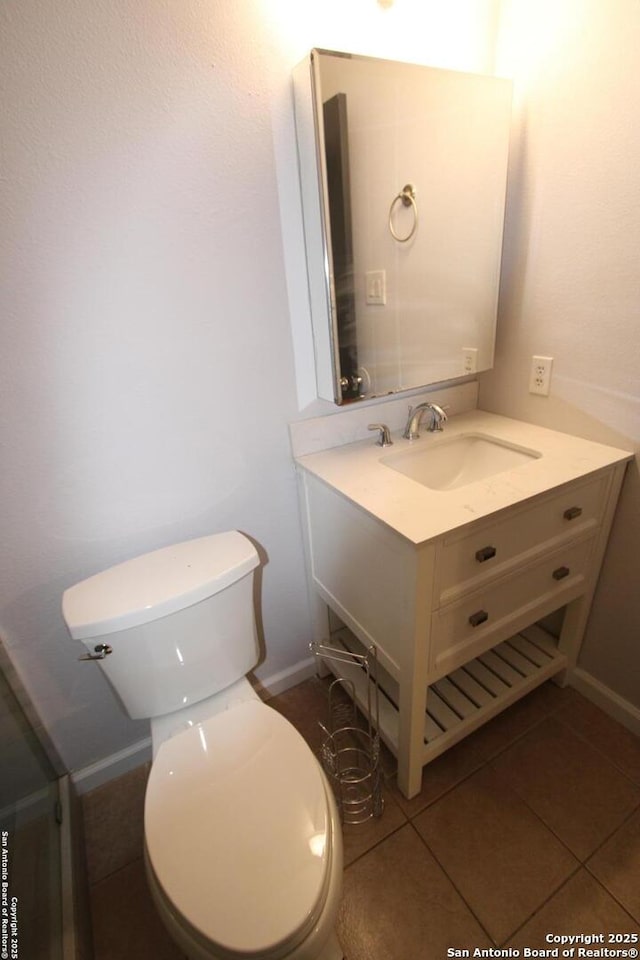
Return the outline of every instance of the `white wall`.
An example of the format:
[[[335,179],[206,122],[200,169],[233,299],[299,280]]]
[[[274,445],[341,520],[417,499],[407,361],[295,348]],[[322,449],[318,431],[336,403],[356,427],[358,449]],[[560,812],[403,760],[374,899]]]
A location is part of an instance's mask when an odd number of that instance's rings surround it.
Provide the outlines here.
[[[634,0],[504,0],[498,65],[516,80],[516,132],[511,167],[495,371],[480,377],[480,407],[630,449],[640,449],[640,203],[638,98],[640,94],[640,5]],[[626,700],[640,708],[640,595],[638,588],[640,525],[640,486],[637,462],[629,470],[579,665]],[[551,396],[544,398],[528,394],[529,369],[533,353],[554,357]]]
[[[257,539],[268,556],[263,582],[263,613],[268,656],[259,673],[269,676],[305,658],[309,626],[294,478],[285,423],[298,416],[293,351],[308,361],[309,344],[289,86],[290,69],[313,45],[472,70],[485,70],[491,61],[495,0],[401,0],[385,11],[373,0],[136,0],[63,0],[45,5],[34,0],[5,0],[0,7],[0,70],[3,93],[2,140],[0,431],[2,466],[0,473],[0,631],[69,769],[80,767],[144,737],[147,724],[128,721],[94,664],[77,664],[79,646],[68,640],[59,610],[63,588],[121,559],[187,537],[237,526]]]

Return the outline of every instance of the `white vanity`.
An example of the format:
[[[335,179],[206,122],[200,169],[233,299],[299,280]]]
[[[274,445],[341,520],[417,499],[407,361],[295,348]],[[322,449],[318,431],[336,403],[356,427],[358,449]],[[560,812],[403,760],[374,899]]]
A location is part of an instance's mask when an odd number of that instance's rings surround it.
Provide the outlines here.
[[[555,675],[560,682],[576,661],[629,453],[536,426],[475,410],[450,418],[443,432],[428,433],[411,443],[394,431],[392,447],[379,447],[375,436],[297,458],[307,542],[309,574],[314,599],[316,640],[353,648],[375,644],[379,662],[381,736],[398,759],[398,783],[409,799],[420,791],[423,766],[546,679]],[[538,623],[563,607],[564,611],[557,637]],[[363,675],[354,667],[352,675],[358,699],[366,697]]]
[[[378,652],[381,735],[398,759],[398,786],[409,798],[420,791],[423,766],[550,676],[561,682],[576,662],[627,460],[627,452],[476,410],[477,383],[444,384],[491,367],[493,360],[510,122],[511,84],[501,79],[315,50],[293,73],[317,396],[348,406],[341,414],[291,425],[294,454],[299,472],[316,640],[360,652],[374,644]],[[446,429],[406,441],[398,427],[407,422],[407,402],[399,399],[364,408],[354,401],[441,384],[423,400],[450,405]],[[380,418],[393,430],[393,446],[381,448],[366,426]],[[366,703],[365,675],[354,666],[350,673],[359,701]],[[385,196],[380,185],[392,183],[401,192]],[[397,97],[408,106],[397,123]],[[295,442],[304,423],[305,443]]]

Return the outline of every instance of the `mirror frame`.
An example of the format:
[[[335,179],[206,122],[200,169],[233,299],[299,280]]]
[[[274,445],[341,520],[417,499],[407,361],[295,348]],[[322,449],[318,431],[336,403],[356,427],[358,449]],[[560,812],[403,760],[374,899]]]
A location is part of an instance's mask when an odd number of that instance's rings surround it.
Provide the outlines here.
[[[345,399],[341,379],[337,302],[332,269],[333,257],[325,149],[326,145],[321,103],[320,60],[322,55],[355,60],[386,63],[402,62],[315,48],[293,71],[294,110],[308,282],[315,361],[317,396],[340,406],[354,402],[403,393],[468,375],[464,372],[436,380],[417,383]],[[506,181],[507,155],[504,160],[505,182],[502,222],[506,200]],[[512,82],[502,78],[491,77],[508,86],[511,95]],[[499,280],[501,258],[499,252],[497,270]],[[407,64],[438,70],[425,64]],[[495,342],[495,314],[493,320],[493,336]],[[450,73],[458,73],[462,71],[443,70]]]

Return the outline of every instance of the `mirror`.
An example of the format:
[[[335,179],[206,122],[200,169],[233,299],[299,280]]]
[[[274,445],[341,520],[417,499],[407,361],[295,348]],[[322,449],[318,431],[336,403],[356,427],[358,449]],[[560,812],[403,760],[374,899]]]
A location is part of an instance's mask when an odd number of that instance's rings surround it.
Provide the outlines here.
[[[504,216],[512,85],[509,80],[315,49],[294,71],[294,101],[318,395],[339,404],[399,392],[467,375],[492,367]]]

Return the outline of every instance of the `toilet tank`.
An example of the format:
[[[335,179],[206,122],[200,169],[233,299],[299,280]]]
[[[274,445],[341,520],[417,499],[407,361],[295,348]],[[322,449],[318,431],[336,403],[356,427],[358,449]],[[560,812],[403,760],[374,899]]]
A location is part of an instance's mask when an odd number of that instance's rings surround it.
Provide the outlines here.
[[[97,644],[108,644],[113,652],[95,663],[103,670],[131,718],[149,718],[169,713],[209,697],[241,678],[255,666],[259,656],[253,601],[253,572],[260,560],[253,544],[238,531],[231,531],[188,541],[140,556],[104,571],[64,591],[61,610],[72,638],[81,640],[92,654]]]

